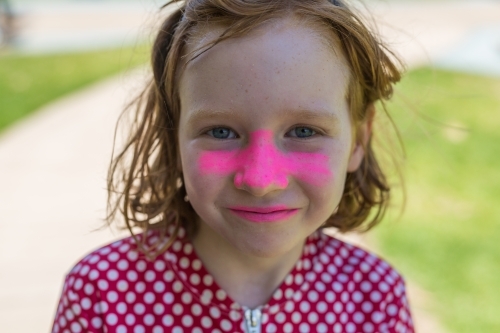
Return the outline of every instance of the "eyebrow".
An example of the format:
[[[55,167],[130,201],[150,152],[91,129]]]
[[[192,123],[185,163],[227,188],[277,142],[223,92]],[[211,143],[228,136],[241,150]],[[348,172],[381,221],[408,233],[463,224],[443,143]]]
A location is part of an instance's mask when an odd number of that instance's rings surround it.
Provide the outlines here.
[[[295,117],[306,120],[322,120],[335,123],[335,124],[339,122],[339,117],[335,114],[325,109],[319,108],[314,110],[308,109],[301,108],[297,109],[287,109],[280,111],[280,115],[286,117],[290,116]],[[204,119],[217,118],[224,118],[226,119],[235,118],[235,111],[225,110],[199,109],[192,112],[188,120],[188,123],[191,124]]]

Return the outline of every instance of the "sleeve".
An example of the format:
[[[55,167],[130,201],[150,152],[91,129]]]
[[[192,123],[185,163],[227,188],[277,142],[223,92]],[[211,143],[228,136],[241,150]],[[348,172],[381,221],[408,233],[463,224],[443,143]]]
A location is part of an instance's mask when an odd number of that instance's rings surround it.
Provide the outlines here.
[[[398,333],[413,333],[415,332],[410,310],[406,294],[405,282],[401,276],[399,276],[394,285],[392,292],[388,293],[386,298],[384,315],[386,319],[387,329],[381,327],[381,332]]]
[[[52,328],[52,333],[78,333],[82,332],[99,333],[103,333],[102,309],[100,299],[100,293],[98,289],[92,281],[87,277],[76,273],[74,269],[71,273],[66,276],[62,292],[57,309]]]

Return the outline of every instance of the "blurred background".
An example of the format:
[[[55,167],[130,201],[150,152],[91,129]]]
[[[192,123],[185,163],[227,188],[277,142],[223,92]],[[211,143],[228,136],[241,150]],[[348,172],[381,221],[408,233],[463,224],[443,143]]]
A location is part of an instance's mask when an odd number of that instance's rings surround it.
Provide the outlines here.
[[[128,233],[106,228],[99,230],[104,224],[106,201],[106,173],[112,151],[114,128],[121,110],[140,89],[147,78],[148,49],[159,21],[169,11],[158,11],[164,0],[0,0],[0,326],[2,332],[49,332],[64,277],[76,261],[90,251]],[[407,65],[407,72],[387,108],[400,131],[405,150],[399,149],[388,119],[381,111],[375,136],[381,152],[394,151],[403,173],[407,195],[404,214],[400,215],[403,191],[394,171],[394,206],[383,223],[366,236],[351,238],[393,263],[408,280],[410,299],[420,332],[500,332],[500,209],[497,201],[500,197],[500,0],[463,1],[453,0],[366,0],[357,7]]]

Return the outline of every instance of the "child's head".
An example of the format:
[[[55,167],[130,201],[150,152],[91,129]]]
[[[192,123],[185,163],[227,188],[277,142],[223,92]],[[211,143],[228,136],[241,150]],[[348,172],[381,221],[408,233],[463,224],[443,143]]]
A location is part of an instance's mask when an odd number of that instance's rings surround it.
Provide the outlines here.
[[[163,23],[154,45],[152,58],[154,78],[137,103],[135,123],[129,143],[113,164],[110,175],[110,193],[121,192],[110,201],[115,212],[121,210],[129,227],[164,227],[180,223],[193,235],[201,219],[225,237],[243,244],[248,237],[273,247],[305,237],[319,227],[334,226],[344,231],[371,226],[379,221],[387,204],[389,188],[375,157],[370,140],[375,101],[390,98],[393,83],[399,80],[400,74],[382,46],[351,11],[339,1],[315,0],[188,0]],[[273,241],[276,235],[254,234],[239,219],[255,223],[270,220],[287,221],[286,228],[279,233],[281,241]],[[274,210],[292,209],[272,214],[261,214],[247,209],[256,207]],[[367,222],[372,209],[377,211]]]

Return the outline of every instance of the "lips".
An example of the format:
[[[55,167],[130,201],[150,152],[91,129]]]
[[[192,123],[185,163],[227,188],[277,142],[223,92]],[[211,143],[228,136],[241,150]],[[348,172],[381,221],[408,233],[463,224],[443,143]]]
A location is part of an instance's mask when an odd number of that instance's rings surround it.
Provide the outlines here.
[[[234,214],[242,218],[250,221],[259,223],[268,222],[275,222],[287,219],[296,214],[300,210],[295,208],[289,208],[285,206],[256,207],[245,207],[239,206],[237,207],[230,207],[229,210]]]

